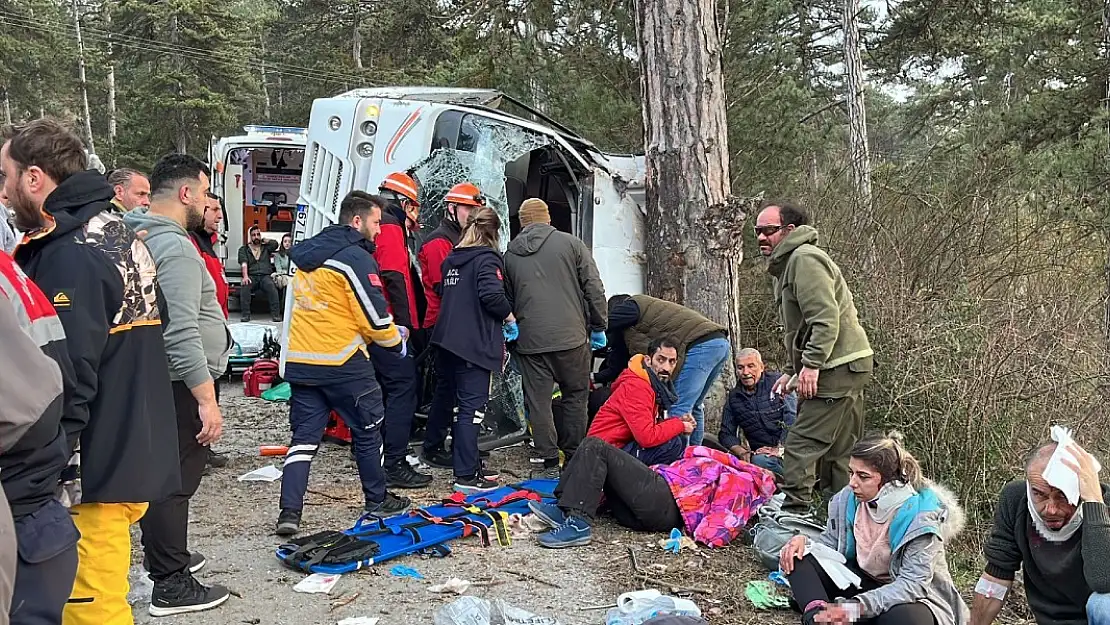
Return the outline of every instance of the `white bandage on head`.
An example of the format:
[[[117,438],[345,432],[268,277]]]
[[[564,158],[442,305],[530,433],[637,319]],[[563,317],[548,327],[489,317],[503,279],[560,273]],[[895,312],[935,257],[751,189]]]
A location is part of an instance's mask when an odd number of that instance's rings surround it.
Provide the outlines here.
[[[993,581],[985,577],[981,577],[974,588],[974,592],[989,599],[1003,600],[1010,589],[1006,586]]]

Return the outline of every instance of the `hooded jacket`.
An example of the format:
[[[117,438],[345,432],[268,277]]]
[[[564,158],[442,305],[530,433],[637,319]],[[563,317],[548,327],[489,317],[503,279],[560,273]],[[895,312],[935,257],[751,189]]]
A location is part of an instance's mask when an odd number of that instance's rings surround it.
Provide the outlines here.
[[[442,264],[461,237],[461,229],[458,223],[445,217],[421,245],[417,256],[421,272],[421,280],[427,304],[422,328],[432,328],[437,323],[441,301]]]
[[[0,393],[8,404],[32,402],[25,407],[16,405],[15,410],[26,410],[34,413],[38,420],[30,430],[0,454],[0,480],[11,507],[13,517],[18,519],[35,511],[54,498],[59,478],[70,457],[63,422],[67,415],[67,401],[73,401],[74,375],[66,348],[64,330],[55,310],[41,290],[25,276],[10,256],[0,251],[0,306],[12,312],[20,330],[41,350],[40,354],[26,354],[20,348],[27,342],[12,333],[2,338],[6,350],[11,349],[13,361],[20,364],[5,368],[0,380],[11,385],[13,391]],[[55,363],[57,373],[43,361],[43,354]]]
[[[294,246],[289,253],[298,270],[292,280],[294,303],[290,320],[284,377],[289,382],[308,385],[330,385],[358,379],[372,379],[374,371],[369,358],[368,345],[373,342],[394,352],[402,350],[402,339],[397,327],[388,313],[377,265],[373,257],[374,245],[355,229],[346,225],[330,225],[316,235]]]
[[[426,308],[425,299],[421,286],[419,270],[415,269],[413,248],[415,241],[408,231],[403,210],[397,203],[391,202],[383,213],[381,223],[381,231],[374,243],[375,247],[374,257],[379,267],[389,310],[396,324],[412,329],[421,329],[423,313]]]
[[[147,247],[109,206],[114,191],[100,174],[88,170],[67,178],[45,199],[44,212],[51,223],[26,237],[13,255],[24,271],[50,299],[64,327],[67,347],[76,378],[71,414],[64,422],[70,451],[80,441],[82,501],[105,503],[158,501],[180,489],[177,426],[162,331],[159,288],[154,261]]]
[[[502,331],[503,320],[512,313],[512,304],[505,290],[502,260],[499,253],[488,247],[454,248],[443,263],[442,300],[438,320],[430,342],[485,370],[500,371],[503,359],[504,341]]]
[[[861,604],[861,614],[864,619],[874,618],[898,604],[922,602],[932,611],[937,625],[962,625],[970,620],[970,613],[954,584],[947,565],[944,543],[956,536],[964,526],[965,516],[952,493],[938,484],[928,484],[904,503],[889,521],[889,535],[892,554],[889,573],[892,580],[876,589],[859,594],[853,599]],[[856,560],[854,525],[860,503],[850,488],[845,487],[829,502],[827,527],[818,540],[829,547],[835,549],[849,560]]]
[[[587,435],[597,437],[620,449],[633,440],[642,448],[656,447],[682,434],[685,427],[681,419],[676,417],[668,418],[656,401],[656,394],[650,382],[646,368],[646,356],[639,354],[632,357],[627,367],[612,385],[612,394],[595,416]]]
[[[537,223],[526,226],[509,245],[505,260],[507,282],[520,332],[516,350],[522,354],[548,353],[578,348],[588,341],[588,331],[604,331],[607,323],[607,308],[604,290],[596,265],[589,250],[582,241],[547,224]]]
[[[134,211],[124,216],[124,222],[136,231],[146,230],[144,241],[154,258],[167,312],[164,322],[165,353],[172,381],[182,381],[190,390],[221,375],[227,368],[231,339],[226,319],[217,299],[216,286],[195,244],[181,224],[170,218],[153,212],[139,213]]]
[[[207,271],[215,284],[217,300],[222,310],[224,318],[228,319],[228,301],[229,289],[224,270],[223,262],[216,253],[213,243],[214,236],[202,228],[188,233],[201,256]]]
[[[784,238],[774,250],[770,258],[768,271],[774,278],[774,296],[785,330],[784,343],[788,357],[784,373],[791,375],[799,372],[803,366],[821,370],[831,369],[847,364],[867,360],[859,371],[871,371],[870,358],[873,354],[866,332],[860,324],[853,297],[839,268],[818,245],[818,231],[810,226],[800,226]]]

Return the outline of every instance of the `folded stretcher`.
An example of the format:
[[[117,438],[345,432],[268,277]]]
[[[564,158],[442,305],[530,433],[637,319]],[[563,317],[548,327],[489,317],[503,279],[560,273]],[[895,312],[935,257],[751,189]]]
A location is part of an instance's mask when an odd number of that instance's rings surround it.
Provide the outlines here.
[[[507,521],[510,514],[529,514],[529,500],[555,503],[553,492],[558,481],[549,479],[533,479],[487,492],[467,496],[457,493],[440,504],[421,508],[383,519],[363,515],[350,530],[326,531],[290,541],[279,546],[276,552],[277,558],[290,568],[310,573],[333,574],[347,573],[409,554],[447,555],[450,551],[445,543],[454,539],[478,534],[487,547],[495,540],[503,546],[510,542],[510,534]]]

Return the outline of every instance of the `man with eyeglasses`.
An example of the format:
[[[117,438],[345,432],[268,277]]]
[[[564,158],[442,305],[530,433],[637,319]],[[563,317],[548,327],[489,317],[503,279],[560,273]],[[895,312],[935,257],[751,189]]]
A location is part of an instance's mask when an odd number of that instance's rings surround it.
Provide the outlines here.
[[[783,460],[784,511],[810,512],[815,481],[820,480],[822,487],[835,492],[848,485],[848,455],[864,429],[863,389],[873,373],[873,353],[866,333],[860,324],[853,297],[839,268],[818,245],[818,234],[803,209],[782,201],[765,201],[758,216],[755,229],[761,254],[769,258],[768,272],[774,277],[775,294],[785,332],[784,343],[788,356],[781,376],[771,390],[778,397],[796,389],[801,400],[796,422],[787,435]]]

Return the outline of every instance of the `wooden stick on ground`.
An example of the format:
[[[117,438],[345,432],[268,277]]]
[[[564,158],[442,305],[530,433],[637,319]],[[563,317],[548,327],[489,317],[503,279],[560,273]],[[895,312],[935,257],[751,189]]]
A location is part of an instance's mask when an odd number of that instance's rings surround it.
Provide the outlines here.
[[[324,497],[335,501],[342,502],[349,502],[351,497],[340,497],[329,494],[324,492],[311,489],[307,489],[307,493]]]
[[[507,570],[505,571],[524,579],[534,581],[553,588],[561,589],[562,587],[555,583],[524,573],[512,570]]]
[[[637,559],[635,551],[632,546],[628,546],[628,551],[634,572],[639,580],[658,586],[670,588],[674,591],[694,592],[704,594],[712,594],[712,590],[707,588],[686,586],[660,580],[649,575],[641,568]]]
[[[339,600],[331,605],[329,609],[329,613],[334,611],[351,603],[357,599],[360,595],[359,591],[354,593],[354,594],[347,598]]]

